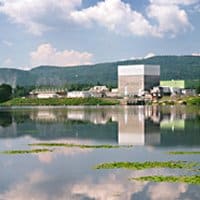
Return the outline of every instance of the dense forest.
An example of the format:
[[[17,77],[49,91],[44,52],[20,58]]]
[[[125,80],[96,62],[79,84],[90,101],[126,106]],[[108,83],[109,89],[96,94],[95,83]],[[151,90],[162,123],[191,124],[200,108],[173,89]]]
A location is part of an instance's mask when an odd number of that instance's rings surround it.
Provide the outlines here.
[[[146,59],[130,60],[115,62],[105,63],[90,65],[71,67],[44,66],[40,66],[28,71],[19,70],[15,69],[8,69],[0,67],[0,84],[5,83],[12,85],[13,88],[18,85],[23,86],[37,86],[41,85],[60,86],[64,86],[74,84],[86,84],[90,85],[99,84],[104,84],[113,86],[117,86],[117,65],[140,64],[157,64],[161,66],[161,80],[180,79],[199,79],[200,75],[200,57],[196,56],[156,56],[151,58]]]

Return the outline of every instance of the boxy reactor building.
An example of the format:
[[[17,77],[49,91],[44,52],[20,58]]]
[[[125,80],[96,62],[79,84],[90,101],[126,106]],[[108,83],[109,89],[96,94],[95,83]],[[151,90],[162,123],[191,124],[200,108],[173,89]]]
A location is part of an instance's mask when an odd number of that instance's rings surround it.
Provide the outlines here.
[[[147,91],[154,87],[155,86],[159,86],[160,84],[160,66],[158,65],[119,65],[118,68],[118,91],[121,96],[130,96],[137,95],[141,94],[142,91]]]

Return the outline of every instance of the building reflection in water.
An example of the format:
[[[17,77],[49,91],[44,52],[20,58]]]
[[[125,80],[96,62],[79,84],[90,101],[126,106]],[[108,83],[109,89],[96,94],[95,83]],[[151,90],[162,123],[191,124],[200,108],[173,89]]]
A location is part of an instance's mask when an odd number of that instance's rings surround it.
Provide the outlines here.
[[[138,107],[135,109],[129,109],[129,107],[127,107],[122,111],[125,113],[114,116],[114,121],[115,119],[118,123],[118,143],[123,145],[128,144],[139,145],[152,144],[152,145],[161,143],[160,142],[160,127],[158,122],[157,122],[159,118],[159,113],[157,109],[157,107]]]
[[[187,113],[185,109],[176,107],[168,107],[146,106],[132,107],[126,106],[128,107],[87,107],[61,108],[55,109],[41,108],[29,110],[21,112],[5,111],[0,111],[0,138],[8,136],[9,137],[17,137],[18,134],[22,134],[24,126],[30,127],[33,129],[37,129],[38,135],[32,136],[41,139],[59,139],[64,137],[65,139],[69,138],[90,139],[100,142],[104,140],[106,142],[118,143],[122,145],[128,144],[137,145],[169,145],[190,144],[191,138],[197,138],[194,143],[199,146],[198,140],[200,131],[198,114],[192,113]],[[49,133],[44,133],[46,129]],[[6,120],[6,116],[8,116],[8,120]]]

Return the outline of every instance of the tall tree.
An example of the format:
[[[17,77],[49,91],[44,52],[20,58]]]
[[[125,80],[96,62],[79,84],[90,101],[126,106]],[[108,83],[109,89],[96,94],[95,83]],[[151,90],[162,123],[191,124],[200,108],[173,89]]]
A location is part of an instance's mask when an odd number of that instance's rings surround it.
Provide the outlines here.
[[[6,101],[10,99],[12,95],[12,87],[11,86],[6,84],[2,84],[1,86],[0,84],[0,102],[2,102]]]

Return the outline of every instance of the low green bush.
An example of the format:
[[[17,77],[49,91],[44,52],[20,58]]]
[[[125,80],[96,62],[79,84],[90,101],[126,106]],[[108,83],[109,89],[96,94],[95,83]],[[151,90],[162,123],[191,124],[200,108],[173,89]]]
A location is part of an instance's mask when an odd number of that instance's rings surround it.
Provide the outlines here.
[[[72,105],[118,105],[120,101],[112,99],[96,98],[52,98],[46,99],[28,98],[15,98],[1,104],[3,106],[44,106],[53,106]]]

